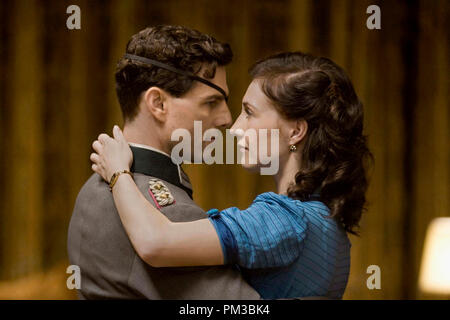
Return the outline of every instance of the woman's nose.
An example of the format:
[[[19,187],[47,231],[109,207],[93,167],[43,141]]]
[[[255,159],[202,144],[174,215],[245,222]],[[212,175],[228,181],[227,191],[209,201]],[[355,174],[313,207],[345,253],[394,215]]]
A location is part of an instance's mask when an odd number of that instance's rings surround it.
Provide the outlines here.
[[[244,130],[242,119],[242,114],[240,114],[230,129],[230,132],[236,132],[238,129],[243,130]]]

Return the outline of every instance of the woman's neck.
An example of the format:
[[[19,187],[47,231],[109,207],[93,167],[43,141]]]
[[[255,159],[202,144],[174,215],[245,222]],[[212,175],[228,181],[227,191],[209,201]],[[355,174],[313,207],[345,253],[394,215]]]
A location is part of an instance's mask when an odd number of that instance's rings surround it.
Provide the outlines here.
[[[290,185],[295,184],[295,176],[300,169],[301,165],[301,160],[295,154],[291,154],[285,163],[281,165],[278,174],[274,175],[274,179],[276,184],[278,194],[283,194],[287,195],[287,191]]]

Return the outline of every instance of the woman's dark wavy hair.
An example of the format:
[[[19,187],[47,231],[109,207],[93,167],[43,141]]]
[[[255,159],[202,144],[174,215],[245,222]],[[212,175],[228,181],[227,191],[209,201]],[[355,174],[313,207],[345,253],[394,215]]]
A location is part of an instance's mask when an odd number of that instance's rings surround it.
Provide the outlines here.
[[[308,125],[308,129],[303,148],[301,170],[295,175],[295,183],[288,188],[289,197],[306,201],[315,190],[320,188],[320,199],[331,210],[331,216],[337,218],[347,232],[355,234],[366,202],[366,191],[368,186],[367,169],[373,158],[367,146],[367,139],[363,132],[363,107],[356,94],[350,79],[342,69],[329,59],[299,52],[277,54],[257,62],[250,70],[251,78],[262,80],[261,87],[263,91],[283,116],[289,119],[305,119]]]

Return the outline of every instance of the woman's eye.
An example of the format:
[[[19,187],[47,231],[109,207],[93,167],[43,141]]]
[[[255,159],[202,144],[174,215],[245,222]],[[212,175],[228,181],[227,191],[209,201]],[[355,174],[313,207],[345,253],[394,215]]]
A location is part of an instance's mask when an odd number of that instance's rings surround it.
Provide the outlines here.
[[[252,113],[248,108],[244,108],[244,111],[246,115],[246,118],[250,117],[252,114]]]

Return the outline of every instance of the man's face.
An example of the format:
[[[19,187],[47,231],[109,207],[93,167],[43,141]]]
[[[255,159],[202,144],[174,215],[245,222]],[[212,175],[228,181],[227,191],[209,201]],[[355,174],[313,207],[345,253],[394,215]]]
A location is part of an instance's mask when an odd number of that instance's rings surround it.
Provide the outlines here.
[[[225,129],[231,125],[232,120],[230,111],[223,95],[217,90],[198,81],[194,81],[192,87],[186,94],[179,98],[173,97],[169,97],[166,102],[168,109],[168,114],[167,121],[165,125],[165,133],[169,140],[173,131],[181,128],[186,129],[191,133],[192,143],[194,138],[194,121],[201,121],[202,127],[202,137],[203,132],[211,128]],[[217,67],[214,79],[207,79],[224,90],[228,96],[229,91],[226,80],[226,74],[225,67]],[[170,150],[178,141],[171,141]],[[203,149],[207,143],[203,143]]]

